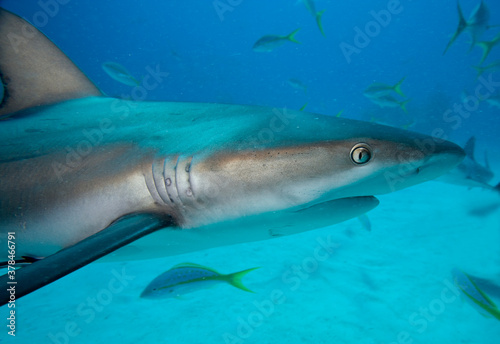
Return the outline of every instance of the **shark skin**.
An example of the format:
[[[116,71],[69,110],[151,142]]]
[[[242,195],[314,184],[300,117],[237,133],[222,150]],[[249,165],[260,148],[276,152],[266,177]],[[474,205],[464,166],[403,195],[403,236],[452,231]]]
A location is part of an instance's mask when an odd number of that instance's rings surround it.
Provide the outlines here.
[[[211,247],[272,238],[321,227],[361,215],[379,204],[374,195],[385,194],[436,178],[456,166],[464,157],[463,149],[453,143],[424,135],[370,123],[309,113],[252,106],[218,104],[127,101],[101,96],[91,82],[74,66],[67,63],[60,71],[53,64],[53,59],[68,59],[48,40],[43,44],[36,43],[41,54],[21,54],[13,62],[9,44],[1,40],[26,25],[46,38],[27,22],[0,8],[0,48],[0,70],[5,88],[0,110],[5,120],[0,121],[0,233],[0,245],[7,246],[7,233],[15,233],[17,260],[27,257],[43,258],[16,272],[16,279],[25,289],[16,291],[17,299],[78,268],[152,232],[162,234],[153,241],[161,255],[178,254]],[[20,97],[33,85],[50,85],[35,91],[36,99]],[[53,84],[53,78],[62,76],[64,84]],[[25,41],[19,48],[31,49],[31,41]],[[19,68],[23,63],[32,69],[29,74]],[[81,86],[67,90],[72,79]],[[45,80],[33,82],[32,75],[39,75]],[[9,301],[4,291],[0,300],[3,304]],[[0,283],[7,282],[7,276],[1,276]],[[149,253],[147,243],[142,254]],[[44,89],[51,93],[44,98]]]

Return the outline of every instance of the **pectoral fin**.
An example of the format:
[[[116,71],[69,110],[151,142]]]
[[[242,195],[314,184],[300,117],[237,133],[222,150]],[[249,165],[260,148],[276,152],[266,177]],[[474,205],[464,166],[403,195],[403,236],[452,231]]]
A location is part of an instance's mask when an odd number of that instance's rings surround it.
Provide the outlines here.
[[[11,280],[7,274],[0,277],[0,284],[7,287],[15,286],[15,297],[17,299],[55,281],[60,278],[129,243],[168,225],[165,220],[151,215],[136,215],[123,218],[115,222],[103,230],[70,247],[64,249],[54,254],[15,271],[15,279]],[[9,302],[9,295],[4,287],[1,297],[0,306]],[[13,281],[17,284],[7,284]]]

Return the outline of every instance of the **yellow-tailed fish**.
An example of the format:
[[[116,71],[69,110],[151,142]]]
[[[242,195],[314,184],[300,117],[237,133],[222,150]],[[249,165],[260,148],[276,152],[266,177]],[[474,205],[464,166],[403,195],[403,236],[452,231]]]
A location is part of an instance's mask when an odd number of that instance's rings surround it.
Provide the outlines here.
[[[366,97],[371,98],[377,98],[386,95],[390,95],[393,91],[403,97],[406,97],[402,91],[401,86],[404,81],[406,77],[404,77],[394,85],[390,85],[376,82],[371,84],[363,93]]]
[[[112,78],[117,81],[126,85],[131,86],[136,86],[140,85],[140,81],[139,81],[131,75],[125,67],[115,62],[106,62],[102,64],[103,70]]]
[[[498,35],[494,37],[491,41],[486,41],[478,42],[477,45],[481,47],[483,50],[483,54],[479,64],[482,64],[486,59],[491,51],[496,45],[500,43],[500,32]]]
[[[308,104],[307,102],[298,110],[300,111],[304,111]]]
[[[242,284],[241,279],[248,273],[259,268],[258,267],[244,270],[239,272],[228,274],[222,274],[210,268],[200,265],[192,263],[183,263],[177,265],[155,278],[144,290],[141,295],[142,298],[146,298],[155,299],[160,298],[179,297],[183,295],[221,283],[228,283],[239,289],[249,292],[253,292]]]
[[[481,0],[481,2],[472,12],[468,20],[466,20],[464,16],[459,2],[457,0],[457,8],[459,19],[459,23],[457,29],[448,43],[443,53],[444,56],[448,50],[458,37],[466,30],[470,33],[472,40],[470,50],[476,44],[477,40],[489,27],[488,22],[490,17],[490,13],[485,3]]]
[[[326,36],[323,29],[322,20],[322,15],[324,14],[325,10],[323,10],[318,12],[317,12],[315,16],[316,22],[319,29],[323,36],[326,37]]]
[[[466,297],[472,304],[475,309],[482,315],[487,317],[492,316],[498,320],[500,320],[500,311],[493,301],[481,290],[470,276],[464,272],[458,269],[453,269],[452,274],[455,284]]]
[[[314,16],[315,16],[316,12],[315,4],[313,0],[302,0],[302,1],[309,12]]]
[[[343,109],[341,110],[337,113],[335,117],[339,118],[340,117],[341,117],[344,111]]]
[[[399,107],[406,113],[407,113],[406,104],[411,100],[409,99],[400,101],[390,95],[385,95],[380,97],[374,98],[369,98],[373,103],[383,108],[387,107],[391,108],[395,108]]]
[[[496,61],[484,66],[473,66],[473,67],[477,72],[477,77],[478,77],[485,72],[495,72],[500,70],[500,60]]]
[[[295,38],[296,33],[301,29],[299,28],[294,31],[287,36],[271,35],[266,35],[260,38],[253,46],[253,50],[257,52],[270,52],[288,42],[292,42],[294,43],[301,44],[301,42],[297,41]]]
[[[315,19],[319,29],[323,36],[325,36],[325,35],[322,24],[322,16],[325,11],[325,10],[317,12],[315,6],[315,4],[313,0],[302,0],[302,1],[307,9]]]
[[[407,130],[415,124],[415,121],[412,119],[411,121],[401,126],[403,129]]]

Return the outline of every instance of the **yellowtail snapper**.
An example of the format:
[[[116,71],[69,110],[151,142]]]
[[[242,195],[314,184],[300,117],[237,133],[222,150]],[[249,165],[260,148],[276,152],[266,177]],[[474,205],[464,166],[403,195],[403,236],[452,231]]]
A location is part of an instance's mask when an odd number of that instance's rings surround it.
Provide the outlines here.
[[[406,105],[409,100],[399,100],[395,98],[392,94],[396,94],[402,97],[406,97],[402,91],[401,86],[405,79],[405,76],[401,80],[394,85],[390,85],[376,82],[371,84],[363,93],[363,95],[370,99],[373,103],[378,105],[383,108],[386,107],[392,107],[390,108],[400,107],[403,111],[407,112]]]
[[[242,284],[241,279],[248,273],[254,270],[258,269],[258,267],[247,269],[239,272],[228,274],[222,274],[210,268],[200,265],[192,263],[183,263],[177,265],[155,278],[144,290],[141,295],[142,298],[158,299],[159,298],[179,297],[183,295],[221,283],[228,283],[235,287],[248,292],[253,292]]]
[[[477,77],[486,72],[495,72],[500,70],[500,60],[499,60],[497,61],[496,61],[484,66],[473,66],[473,67],[477,72]]]
[[[498,320],[500,320],[500,311],[493,301],[479,288],[471,276],[460,270],[454,269],[452,272],[453,279],[455,284],[460,290],[467,298],[478,312],[484,316],[488,317],[492,316]]]
[[[305,0],[301,1],[303,2],[307,9],[315,19],[318,27],[323,36],[325,36],[325,35],[322,24],[322,16],[325,11],[325,10],[317,12],[315,6],[314,1],[312,0]]]
[[[369,98],[373,103],[381,107],[382,108],[388,107],[389,108],[395,108],[399,107],[406,113],[407,113],[406,104],[411,100],[409,99],[400,101],[390,95],[386,95],[379,97]]]
[[[401,89],[401,86],[406,77],[404,77],[394,85],[390,85],[376,82],[371,84],[363,93],[366,97],[371,98],[377,98],[385,95],[389,95],[392,91],[396,93],[405,98],[405,96]]]
[[[500,33],[499,33],[490,41],[482,41],[477,43],[477,45],[481,47],[483,50],[483,54],[480,62],[481,65],[486,59],[493,48],[494,47],[500,43]]]
[[[457,0],[457,9],[459,17],[459,23],[457,29],[448,43],[443,53],[444,56],[448,50],[455,41],[460,35],[460,34],[466,30],[468,30],[471,36],[472,40],[471,45],[471,49],[476,43],[478,39],[486,30],[490,28],[488,22],[490,18],[490,13],[487,7],[483,1],[474,9],[470,16],[469,20],[466,20],[464,16],[459,2]]]
[[[270,52],[286,43],[288,41],[299,44],[302,42],[297,41],[294,36],[301,29],[299,28],[286,36],[272,35],[266,35],[260,38],[253,46],[253,50],[257,52]]]

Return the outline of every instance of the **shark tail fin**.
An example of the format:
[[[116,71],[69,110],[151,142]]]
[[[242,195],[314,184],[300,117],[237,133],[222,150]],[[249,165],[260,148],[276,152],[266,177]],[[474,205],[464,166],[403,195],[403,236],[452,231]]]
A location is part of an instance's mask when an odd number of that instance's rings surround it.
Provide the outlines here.
[[[448,43],[443,53],[444,56],[448,50],[455,41],[466,28],[468,25],[466,20],[463,14],[459,1],[457,1],[457,8],[459,19],[459,23],[457,29]]]
[[[224,276],[226,281],[230,284],[239,289],[249,292],[253,293],[253,291],[244,286],[242,282],[242,278],[247,274],[250,272],[260,268],[261,267],[255,267],[238,272],[227,275]]]
[[[287,39],[292,42],[299,44],[300,44],[302,43],[295,39],[295,37],[296,33],[302,29],[299,29],[301,28],[297,29],[291,33],[287,36],[286,35],[286,39]]]
[[[464,150],[466,154],[470,159],[475,160],[474,155],[476,139],[474,136],[471,136],[465,145],[464,148]]]
[[[323,11],[317,12],[315,17],[317,25],[320,31],[325,38],[326,36],[323,29],[322,20],[322,15],[324,14],[325,10],[321,10]]]
[[[405,94],[402,92],[401,87],[402,84],[406,78],[406,76],[399,81],[399,82],[393,86],[394,91],[401,96],[406,98]]]
[[[0,101],[0,116],[36,106],[45,105],[71,99],[92,96],[101,96],[102,94],[97,88],[65,54],[41,32],[22,18],[4,9],[0,9],[0,76],[4,91]]]
[[[399,104],[402,110],[406,113],[408,113],[406,106],[407,104],[411,99],[406,99],[408,100],[401,101]]]

